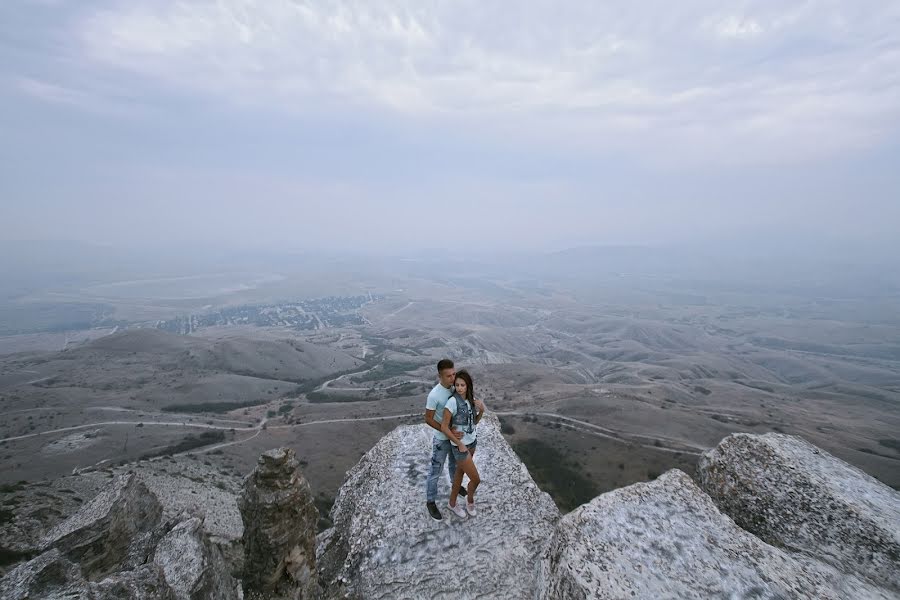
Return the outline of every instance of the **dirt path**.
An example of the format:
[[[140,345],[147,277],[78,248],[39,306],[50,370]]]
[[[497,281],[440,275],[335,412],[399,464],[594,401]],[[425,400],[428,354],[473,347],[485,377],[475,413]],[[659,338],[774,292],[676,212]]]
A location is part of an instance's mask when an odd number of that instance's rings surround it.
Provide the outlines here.
[[[35,437],[110,425],[136,425],[141,422],[145,426],[169,426],[219,430],[233,430],[237,432],[256,432],[252,436],[242,439],[191,450],[179,454],[178,456],[195,453],[202,453],[230,446],[241,444],[257,437],[264,429],[293,429],[323,424],[346,423],[397,419],[421,416],[419,412],[383,416],[328,419],[318,420],[292,424],[268,425],[268,418],[255,425],[247,427],[238,427],[201,423],[191,423],[183,421],[104,421],[4,438],[0,442],[11,442]],[[636,444],[642,447],[663,452],[697,455],[708,449],[677,440],[619,432],[584,421],[553,413],[514,411],[495,412],[499,416],[539,416],[565,422],[578,431],[599,437]],[[644,443],[650,439],[654,443]]]
[[[349,376],[363,374],[375,369],[378,365],[377,364],[363,370],[344,374],[324,382],[313,391],[319,392],[326,389],[343,389],[341,388],[329,388],[330,384],[334,382]],[[354,390],[359,391],[355,387]]]
[[[181,421],[102,421],[92,423],[27,434],[0,439],[0,443],[21,440],[41,436],[71,431],[75,431],[88,428],[115,425],[137,425],[141,423],[145,426],[166,426],[189,427],[205,429],[227,430],[234,429],[237,431],[252,431],[258,427],[237,428],[226,426],[213,425],[198,423],[192,423]]]
[[[338,419],[328,419],[294,424],[276,425],[267,427],[267,429],[290,429],[322,424],[350,422],[371,421],[386,420],[418,416],[418,413],[408,413],[410,414],[391,415],[376,417],[369,417]],[[178,454],[177,456],[199,453],[204,453],[230,446],[237,445],[247,442],[255,438],[264,430],[261,423],[255,434],[246,438],[223,443],[211,446],[189,450]]]

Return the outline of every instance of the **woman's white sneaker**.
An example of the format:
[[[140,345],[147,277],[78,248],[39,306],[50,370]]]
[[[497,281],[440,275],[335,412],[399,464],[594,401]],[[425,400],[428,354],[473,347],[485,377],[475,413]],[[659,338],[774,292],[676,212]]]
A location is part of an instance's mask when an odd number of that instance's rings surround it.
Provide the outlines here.
[[[462,519],[466,519],[466,512],[463,508],[458,502],[456,506],[452,506],[448,504],[448,508],[458,517]]]
[[[476,508],[474,502],[470,503],[466,502],[466,512],[471,516],[476,516]]]

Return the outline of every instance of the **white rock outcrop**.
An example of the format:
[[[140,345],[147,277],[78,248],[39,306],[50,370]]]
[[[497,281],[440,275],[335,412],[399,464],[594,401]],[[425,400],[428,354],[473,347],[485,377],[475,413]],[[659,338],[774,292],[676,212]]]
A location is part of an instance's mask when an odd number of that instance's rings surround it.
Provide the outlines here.
[[[80,564],[85,577],[95,580],[122,568],[131,568],[145,562],[152,548],[154,532],[160,524],[162,509],[155,495],[151,494],[143,482],[134,473],[117,477],[109,487],[83,506],[73,515],[52,529],[43,539],[41,550],[56,549]]]
[[[58,550],[52,549],[29,561],[16,566],[0,580],[0,597],[4,600],[29,600],[33,598],[79,600],[92,600],[90,586],[83,576],[78,565],[70,561]]]
[[[652,482],[637,484],[601,495],[562,518],[553,539],[543,556],[538,597],[544,600],[581,599],[692,599],[727,598],[781,599],[796,598],[826,600],[894,598],[893,594],[856,577],[842,573],[827,565],[796,556],[767,544],[737,526],[680,470],[671,470]]]
[[[900,494],[872,477],[798,437],[772,433],[764,435],[733,434],[702,456],[698,468],[700,485],[713,501],[739,525],[768,543],[824,561],[845,572],[862,575],[900,595]]]
[[[478,515],[461,521],[446,509],[449,482],[443,473],[437,502],[443,509],[444,521],[431,521],[425,508],[425,484],[431,451],[431,431],[422,425],[401,426],[381,439],[348,474],[333,508],[334,528],[320,537],[318,568],[330,597],[377,599],[470,598],[522,599],[534,596],[539,555],[560,516],[551,498],[537,487],[527,470],[500,433],[497,418],[488,416],[479,424],[476,462],[483,482],[477,492]]]
[[[239,600],[243,595],[239,584],[232,576],[219,548],[210,541],[201,518],[185,515],[174,521],[161,521],[162,508],[156,496],[133,473],[116,478],[108,487],[69,518],[55,526],[44,537],[39,555],[17,566],[0,579],[0,598],[6,599],[161,600]]]
[[[236,600],[242,596],[238,582],[228,575],[228,570],[218,549],[210,542],[203,529],[202,519],[195,517],[189,517],[176,525],[161,539],[155,550],[154,561],[161,569],[164,575],[165,582],[178,600],[203,600],[207,599]]]

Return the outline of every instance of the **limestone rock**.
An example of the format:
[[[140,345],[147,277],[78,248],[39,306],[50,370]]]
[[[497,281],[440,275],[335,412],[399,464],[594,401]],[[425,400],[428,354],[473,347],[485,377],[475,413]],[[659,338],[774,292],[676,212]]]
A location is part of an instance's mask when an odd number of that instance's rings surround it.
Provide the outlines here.
[[[157,496],[162,506],[164,519],[179,519],[185,513],[202,517],[204,528],[213,543],[220,548],[232,566],[232,576],[241,577],[243,554],[241,546],[242,525],[237,503],[243,477],[234,476],[223,473],[219,468],[209,466],[190,455],[143,462],[133,467],[144,482]]]
[[[244,554],[244,590],[249,593],[296,598],[312,598],[319,594],[315,552],[316,527],[318,515],[308,483],[299,471],[299,465],[293,450],[285,447],[266,452],[260,456],[256,469],[246,480],[239,504],[244,526],[243,540]]]
[[[110,487],[99,494],[70,517],[52,529],[42,541],[42,550],[57,548],[70,559],[79,563],[83,573],[88,579],[97,580],[122,567],[122,562],[127,558],[138,564],[144,561],[152,543],[152,533],[159,524],[162,509],[157,499],[133,473],[117,477]]]
[[[55,482],[48,483],[42,482],[33,484],[15,484],[4,486],[0,494],[0,535],[0,577],[15,567],[17,563],[24,562],[41,554],[41,542],[46,532],[76,512],[80,507],[79,497],[69,489],[67,493],[61,493],[55,486]],[[92,498],[96,492],[87,496]]]
[[[368,600],[446,597],[461,600],[468,598],[517,599],[534,597],[538,558],[560,515],[551,498],[538,488],[519,459],[501,435],[496,417],[487,416],[478,427],[478,446],[475,458],[482,480],[476,496],[478,515],[461,521],[446,508],[449,483],[444,469],[438,501],[445,518],[441,523],[430,520],[425,505],[425,485],[431,451],[431,430],[422,425],[400,426],[374,446],[349,473],[337,497],[333,509],[334,529],[320,537],[319,571],[332,597],[364,598]]]
[[[702,456],[699,467],[701,486],[724,512],[731,516],[737,524],[769,543],[823,560],[847,572],[860,574],[900,594],[900,494],[854,467],[799,438],[781,434],[733,434]]]
[[[47,537],[48,551],[10,571],[0,582],[0,598],[7,599],[159,600],[229,600],[242,598],[240,587],[230,574],[218,548],[211,544],[200,519],[185,517],[178,521],[159,524],[150,531],[141,531],[159,520],[159,505],[154,496],[133,478],[123,478],[116,481],[80,512],[58,526]],[[87,573],[106,573],[101,581],[89,581]],[[150,515],[145,521],[122,522],[130,518],[138,519],[142,515]]]
[[[562,518],[557,532],[542,559],[540,599],[568,599],[747,598],[770,599],[804,598],[820,600],[895,598],[892,594],[858,578],[841,573],[829,566],[792,555],[765,543],[737,526],[681,471],[671,470],[653,482],[636,484],[601,495]]]
[[[202,520],[195,517],[184,520],[167,533],[156,548],[154,561],[161,568],[165,581],[172,590],[177,600],[230,600],[242,597],[238,583],[231,575],[218,549],[213,546],[204,532]]]
[[[19,565],[0,579],[0,597],[4,600],[30,600],[34,599],[55,600],[93,600],[89,585],[82,575],[78,565],[70,561],[58,550],[52,549],[29,561]]]
[[[204,527],[211,540],[227,555],[235,576],[240,577],[242,561],[241,537],[243,528],[237,502],[243,478],[223,471],[217,467],[206,465],[191,455],[141,461],[111,468],[111,472],[89,469],[50,481],[7,486],[1,494],[4,508],[12,512],[11,518],[0,518],[0,552],[4,559],[0,561],[0,577],[15,566],[41,553],[42,543],[49,531],[79,511],[85,503],[107,489],[117,476],[134,473],[156,497],[162,507],[162,520],[176,522],[184,512],[203,517]],[[141,549],[136,546],[130,569],[141,564],[140,554],[152,554],[152,540]]]

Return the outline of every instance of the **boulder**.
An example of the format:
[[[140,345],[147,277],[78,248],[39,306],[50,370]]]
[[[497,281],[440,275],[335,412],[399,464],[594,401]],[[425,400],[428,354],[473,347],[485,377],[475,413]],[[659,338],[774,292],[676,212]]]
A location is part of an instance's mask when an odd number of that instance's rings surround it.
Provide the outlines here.
[[[562,518],[556,532],[542,558],[538,598],[546,600],[578,599],[741,598],[770,599],[806,598],[820,600],[895,598],[893,594],[856,577],[842,573],[827,565],[796,556],[767,544],[740,528],[727,516],[681,471],[671,470],[652,482],[636,484],[601,495]]]
[[[121,568],[124,560],[136,565],[145,562],[153,544],[153,536],[159,525],[162,509],[157,499],[133,473],[117,477],[110,487],[100,493],[69,518],[56,526],[41,541],[41,550],[56,548],[71,560],[80,564],[83,575],[90,580],[98,580]]]
[[[376,599],[467,598],[520,599],[534,596],[538,558],[560,515],[551,498],[538,488],[519,459],[501,435],[496,417],[487,416],[478,427],[478,446],[475,458],[482,480],[476,496],[478,515],[461,521],[446,508],[449,485],[445,468],[438,501],[445,519],[437,523],[429,518],[425,504],[425,483],[430,462],[432,430],[422,425],[400,426],[377,443],[349,473],[332,508],[334,527],[319,538],[319,573],[331,597]]]
[[[245,592],[270,596],[296,598],[311,598],[319,595],[315,550],[318,514],[309,485],[301,473],[294,451],[288,448],[279,448],[265,452],[260,456],[257,467],[246,480],[239,504],[243,525],[244,568],[243,583]]]
[[[702,456],[699,465],[700,485],[719,507],[739,525],[768,543],[823,560],[848,573],[859,574],[900,594],[900,494],[856,468],[803,440],[792,436],[771,433],[764,435],[736,434],[726,437],[719,445]]]
[[[159,524],[151,531],[141,531],[159,519],[154,496],[132,478],[124,478],[116,481],[81,511],[53,530],[47,537],[48,550],[39,556],[15,568],[0,580],[0,598],[14,600],[36,599],[133,600],[228,600],[242,598],[241,588],[232,576],[217,547],[211,544],[200,519],[183,516],[181,520]],[[85,575],[89,573],[107,573],[100,581],[92,581]],[[126,518],[140,519],[142,515],[150,515],[146,521],[123,522]]]
[[[240,586],[232,576],[218,549],[211,544],[203,529],[203,524],[201,518],[193,517],[183,521],[170,530],[156,547],[154,561],[162,571],[164,579],[177,600],[229,600],[241,598]]]
[[[58,550],[52,549],[13,569],[0,580],[0,597],[4,600],[30,600],[34,599],[51,600],[93,600],[89,584],[84,578],[78,565],[70,561]]]

